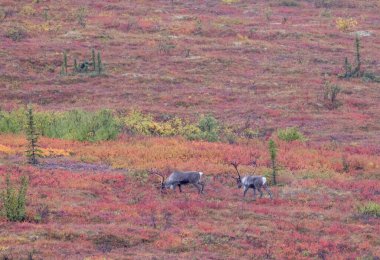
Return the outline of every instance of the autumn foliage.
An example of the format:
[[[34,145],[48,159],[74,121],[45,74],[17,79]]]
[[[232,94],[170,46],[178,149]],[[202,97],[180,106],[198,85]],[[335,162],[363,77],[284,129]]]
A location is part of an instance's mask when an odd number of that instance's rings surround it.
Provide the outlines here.
[[[379,93],[379,0],[297,0],[117,1],[41,1],[15,1],[3,0],[0,9],[0,259],[318,259],[377,260],[380,256],[380,170],[379,127],[380,118]],[[154,167],[167,177],[174,169],[203,171],[204,194],[200,195],[192,185],[182,187],[184,193],[170,190],[160,192],[160,179],[148,173]],[[254,201],[251,189],[243,199],[243,191],[237,188],[231,161],[238,161],[240,173],[266,176],[273,195],[272,200],[266,196]],[[26,123],[25,106],[33,103],[41,157],[37,166],[28,165],[25,155],[28,143],[24,132]],[[270,180],[275,169],[277,186]]]
[[[0,166],[0,179],[4,180],[8,173],[16,184],[19,176],[27,175],[29,179],[25,222],[18,224],[8,222],[2,217],[4,239],[0,241],[1,255],[19,258],[33,251],[36,257],[49,258],[75,254],[83,258],[95,259],[99,257],[118,258],[128,253],[132,258],[163,257],[244,258],[248,253],[259,257],[307,259],[311,257],[337,257],[352,258],[378,255],[380,249],[376,244],[376,233],[380,224],[380,220],[376,215],[362,214],[358,209],[369,202],[380,203],[378,173],[380,157],[373,154],[372,150],[361,148],[318,146],[297,142],[275,141],[278,145],[278,182],[282,185],[272,188],[274,199],[264,198],[253,201],[250,192],[245,200],[231,177],[234,172],[228,162],[232,159],[240,160],[242,175],[252,170],[248,164],[254,155],[259,166],[256,174],[270,174],[270,158],[266,142],[256,141],[234,145],[219,143],[193,142],[178,138],[162,138],[146,137],[96,143],[87,143],[41,138],[40,143],[45,155],[39,168],[5,165]],[[182,194],[170,191],[161,194],[158,188],[161,181],[145,172],[152,166],[159,168],[166,172],[169,168],[201,170],[205,172],[205,195],[198,195],[194,187],[185,187]],[[6,161],[18,160],[17,154],[22,155],[22,147],[27,143],[22,136],[1,135],[1,147],[0,158]],[[350,167],[348,172],[343,172],[342,155],[344,155]],[[4,189],[4,181],[0,181],[0,189]]]

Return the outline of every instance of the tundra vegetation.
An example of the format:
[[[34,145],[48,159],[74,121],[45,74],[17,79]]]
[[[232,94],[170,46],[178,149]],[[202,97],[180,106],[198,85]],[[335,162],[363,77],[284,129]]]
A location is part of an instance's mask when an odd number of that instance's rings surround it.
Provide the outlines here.
[[[380,180],[380,163],[379,50],[379,0],[291,0],[129,1],[2,1],[0,8],[0,180],[0,259],[263,259],[378,259],[380,252],[379,230]],[[237,188],[236,173],[230,162],[238,161],[241,177],[252,175],[258,187],[267,184],[273,197],[267,196],[254,200],[252,193]],[[182,183],[190,184],[178,191],[160,188]],[[161,187],[159,178],[148,173],[154,167],[165,177]],[[32,150],[38,151],[37,165],[28,164]],[[181,175],[183,171],[203,172],[202,178]],[[25,104],[33,104],[33,110],[28,110]]]

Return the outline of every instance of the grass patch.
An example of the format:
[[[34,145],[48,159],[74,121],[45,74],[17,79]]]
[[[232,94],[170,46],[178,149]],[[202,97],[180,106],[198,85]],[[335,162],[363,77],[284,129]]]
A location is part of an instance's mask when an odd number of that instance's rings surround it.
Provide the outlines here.
[[[367,202],[367,203],[360,205],[357,208],[358,213],[362,215],[362,216],[371,217],[375,217],[380,218],[380,204],[379,204],[375,202]]]
[[[84,141],[92,141],[109,140],[114,139],[119,134],[120,129],[115,117],[110,110],[101,110],[97,112],[89,112],[81,110],[73,110],[61,113],[47,112],[34,112],[34,120],[36,127],[38,133],[44,136],[55,138]],[[27,123],[27,114],[25,108],[21,108],[10,112],[0,111],[0,132],[5,133],[20,133],[25,131]]]

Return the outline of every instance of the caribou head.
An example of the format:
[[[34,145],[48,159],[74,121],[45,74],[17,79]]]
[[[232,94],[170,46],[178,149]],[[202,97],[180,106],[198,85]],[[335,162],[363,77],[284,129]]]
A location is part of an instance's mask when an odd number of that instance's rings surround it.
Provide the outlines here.
[[[174,190],[178,185],[178,187],[181,193],[183,191],[182,190],[181,186],[191,184],[197,188],[199,193],[202,193],[204,188],[204,184],[201,180],[201,178],[203,174],[203,172],[192,171],[186,172],[176,171],[172,172],[166,180],[164,176],[157,170],[156,169],[152,169],[149,173],[157,175],[161,177],[161,191],[162,191],[169,188]]]

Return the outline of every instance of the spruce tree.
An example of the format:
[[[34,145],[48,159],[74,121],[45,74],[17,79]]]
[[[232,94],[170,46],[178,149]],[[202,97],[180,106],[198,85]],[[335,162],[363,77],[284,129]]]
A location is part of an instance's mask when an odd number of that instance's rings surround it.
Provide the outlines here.
[[[269,151],[271,159],[272,173],[272,180],[274,185],[278,184],[277,183],[276,176],[277,178],[276,167],[277,149],[275,142],[271,139],[269,142]]]
[[[361,77],[361,64],[360,47],[360,39],[357,33],[355,40],[356,60],[356,67],[353,74],[354,77]]]
[[[68,68],[67,61],[67,54],[68,53],[64,52],[64,65],[65,75],[67,75],[67,66]]]
[[[343,77],[346,78],[350,78],[352,74],[352,68],[350,63],[349,62],[347,57],[345,57],[344,66],[345,73]]]
[[[41,157],[41,152],[38,148],[38,143],[37,145],[38,139],[38,133],[37,133],[35,124],[32,106],[28,105],[27,118],[27,123],[26,132],[28,143],[28,148],[26,151],[26,155],[30,164],[36,165],[38,162],[37,157]]]
[[[100,52],[98,52],[97,57],[97,64],[98,62],[97,67],[97,71],[98,75],[100,75],[102,71],[102,63],[101,59]]]
[[[79,71],[78,70],[77,59],[74,59],[74,71],[75,73]]]
[[[96,64],[95,55],[95,51],[96,50],[92,49],[92,60],[93,70],[96,71]]]
[[[67,66],[68,68],[67,61],[67,55],[65,51],[63,54],[63,62],[61,68],[61,75],[67,75]]]

